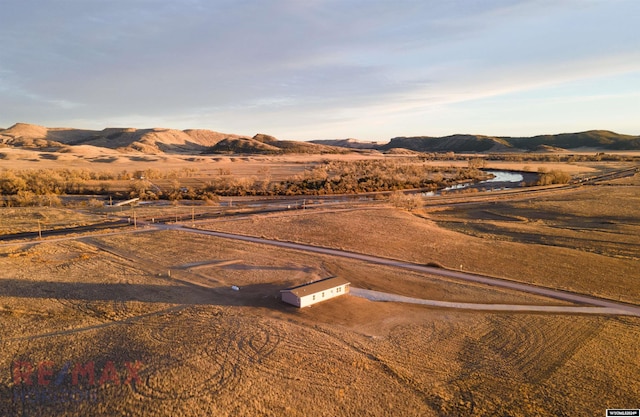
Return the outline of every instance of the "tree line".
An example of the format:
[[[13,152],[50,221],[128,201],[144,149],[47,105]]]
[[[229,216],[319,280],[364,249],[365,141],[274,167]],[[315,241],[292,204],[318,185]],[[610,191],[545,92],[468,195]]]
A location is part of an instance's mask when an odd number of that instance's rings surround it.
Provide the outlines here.
[[[60,195],[109,195],[119,198],[137,197],[148,200],[160,199],[177,200],[182,199],[216,201],[219,196],[280,196],[346,194],[413,189],[435,190],[458,182],[483,179],[488,175],[474,167],[434,167],[422,161],[408,160],[325,161],[283,180],[272,180],[269,168],[262,168],[253,176],[245,177],[235,176],[228,170],[222,170],[215,176],[195,187],[182,186],[180,179],[196,176],[197,170],[191,169],[164,172],[155,169],[139,171],[101,172],[77,169],[0,170],[0,205],[14,206],[45,205],[61,205]],[[126,190],[112,191],[112,182],[118,180],[129,180]],[[162,188],[153,183],[157,179],[170,179],[169,185]]]
[[[362,160],[349,162],[339,161],[328,161],[308,169],[301,173],[281,181],[272,181],[268,173],[259,177],[235,177],[231,175],[222,175],[215,178],[205,186],[206,190],[224,196],[262,195],[266,196],[351,194],[412,189],[424,189],[433,190],[459,182],[486,178],[487,174],[475,168],[445,167],[436,167],[420,162],[409,163],[405,161]]]

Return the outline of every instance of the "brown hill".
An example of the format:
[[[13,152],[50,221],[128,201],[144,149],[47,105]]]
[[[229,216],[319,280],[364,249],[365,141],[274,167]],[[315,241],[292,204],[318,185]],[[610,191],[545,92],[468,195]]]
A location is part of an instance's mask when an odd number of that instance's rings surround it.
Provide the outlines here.
[[[568,152],[568,150],[561,148],[548,145],[540,145],[535,148],[535,152],[540,153],[557,153]]]
[[[227,138],[222,140],[215,145],[207,149],[206,153],[221,153],[236,154],[240,153],[263,154],[275,154],[280,153],[280,149],[269,144],[250,138],[244,138]]]
[[[48,136],[48,129],[45,127],[21,123],[18,123],[7,129],[0,130],[0,144],[7,146],[30,148],[49,148],[57,146],[61,144]]]
[[[380,147],[380,149],[385,150],[396,148],[403,148],[421,152],[497,152],[510,150],[512,147],[508,142],[500,138],[477,135],[467,135],[457,134],[444,137],[402,137],[394,138],[387,144]]]
[[[255,135],[252,139],[263,143],[272,144],[279,141],[275,137],[268,135],[260,133]]]
[[[189,153],[200,152],[230,135],[217,132],[202,130],[183,131],[172,129],[155,128],[151,129],[116,129],[112,128],[97,132],[72,144],[85,144],[115,149],[126,152],[136,151],[146,153]]]
[[[555,149],[577,149],[585,147],[606,150],[640,150],[640,136],[623,135],[608,131],[600,130],[594,130],[585,132],[550,135],[542,135],[531,137],[496,137],[477,135],[455,135],[443,137],[400,137],[394,138],[387,144],[383,145],[378,149],[385,150],[395,148],[404,148],[422,152],[492,152],[509,151],[513,152],[536,151],[546,152]]]
[[[590,131],[575,133],[566,133],[551,135],[541,135],[532,137],[516,138],[502,138],[515,147],[528,150],[535,150],[536,147],[543,145],[566,149],[574,149],[586,147],[590,148],[616,150],[636,150],[640,149],[640,136],[626,135],[604,130],[592,130]]]
[[[0,131],[0,134],[4,136],[8,136],[16,138],[26,137],[36,139],[43,139],[47,137],[48,129],[45,127],[41,126],[22,123],[17,123],[10,127],[10,128]]]
[[[107,128],[100,131],[63,128],[51,128],[21,123],[19,123],[8,129],[0,130],[0,144],[7,146],[30,148],[67,153],[71,152],[70,147],[87,146],[110,149],[125,152],[152,154],[172,153],[177,154],[212,153],[228,153],[239,154],[244,153],[267,154],[300,153],[342,153],[347,151],[340,148],[305,142],[289,141],[281,141],[272,136],[260,133],[251,138],[201,129],[180,130],[160,128],[145,129],[125,128]]]
[[[201,129],[189,129],[182,131],[191,137],[194,142],[200,144],[204,146],[213,146],[217,143],[224,139],[229,138],[237,138],[241,137],[240,135],[228,134],[209,130]]]
[[[419,152],[404,148],[392,148],[387,150],[386,151],[385,149],[384,154],[391,155],[411,155],[420,154]]]
[[[349,151],[338,147],[327,146],[308,142],[292,141],[281,141],[271,136],[260,134],[250,138],[228,138],[221,141],[207,150],[207,153],[216,153],[239,154],[245,153],[254,154],[302,154],[345,153]]]
[[[346,153],[350,151],[338,147],[328,146],[313,143],[297,141],[277,141],[279,142],[272,144],[277,147],[284,153],[296,153],[319,154],[328,153],[332,154],[339,153]]]
[[[293,141],[281,141],[272,136],[260,133],[251,138],[235,134],[229,134],[201,129],[180,130],[160,128],[145,129],[127,128],[107,128],[100,131],[65,128],[52,128],[22,123],[17,123],[9,128],[0,130],[0,146],[35,149],[56,152],[71,146],[86,145],[126,152],[156,154],[170,153],[181,154],[208,153],[249,153],[260,154],[323,153],[366,152],[373,150],[396,153],[403,149],[419,152],[556,152],[586,147],[605,150],[629,150],[640,149],[640,136],[621,135],[614,132],[599,130],[575,133],[526,137],[499,137],[459,134],[443,137],[397,137],[382,145],[371,142],[360,142],[353,139],[329,140],[319,140],[307,142]]]
[[[352,149],[377,149],[380,145],[376,142],[366,142],[351,138],[346,139],[331,139],[313,140],[309,142],[313,143],[323,145],[340,147]]]
[[[100,131],[65,128],[50,128],[22,123],[18,123],[7,129],[0,130],[0,143],[10,146],[19,147],[50,149],[68,146],[87,145],[117,150],[126,152],[161,153],[187,153],[202,152],[225,138],[237,138],[241,136],[205,130],[179,130],[158,128],[148,129],[122,128],[107,128]]]

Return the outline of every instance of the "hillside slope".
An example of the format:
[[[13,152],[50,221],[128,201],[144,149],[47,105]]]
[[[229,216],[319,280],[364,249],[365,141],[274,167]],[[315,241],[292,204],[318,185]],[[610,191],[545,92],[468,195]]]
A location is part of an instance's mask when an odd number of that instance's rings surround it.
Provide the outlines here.
[[[458,134],[444,137],[403,137],[393,138],[388,144],[380,146],[380,150],[387,150],[395,148],[403,148],[415,151],[424,152],[496,152],[509,150],[512,146],[506,141],[499,138],[475,135],[465,135]]]
[[[505,137],[459,134],[442,137],[396,137],[382,145],[372,142],[361,142],[353,139],[317,140],[308,142],[279,140],[272,136],[261,133],[251,137],[202,129],[179,130],[160,128],[143,129],[129,128],[106,128],[100,131],[68,128],[51,128],[18,122],[9,128],[0,130],[0,146],[4,146],[42,150],[53,152],[64,150],[69,153],[69,147],[83,145],[109,149],[127,153],[164,154],[162,153],[187,154],[201,153],[214,154],[218,153],[229,154],[289,154],[302,153],[309,154],[362,152],[374,150],[397,153],[403,150],[422,152],[548,152],[587,148],[599,150],[640,150],[640,136],[624,135],[609,131],[601,130],[529,137]]]
[[[207,149],[207,153],[236,153],[268,154],[301,153],[312,154],[335,153],[342,153],[349,152],[345,149],[308,142],[292,141],[282,141],[277,139],[272,136],[262,134],[258,134],[251,138],[228,138]]]
[[[352,149],[377,149],[380,145],[376,142],[366,142],[351,138],[346,139],[324,139],[314,140],[308,141],[311,143],[329,146],[334,146]]]
[[[7,146],[48,149],[72,146],[87,145],[117,150],[125,152],[162,153],[191,153],[204,151],[222,140],[229,138],[234,139],[241,136],[200,129],[196,130],[192,129],[182,131],[173,129],[154,128],[150,129],[120,128],[106,128],[100,131],[68,128],[50,128],[22,123],[18,123],[8,129],[0,130],[0,143]]]
[[[606,150],[640,150],[640,136],[624,135],[609,131],[601,130],[594,130],[585,132],[548,135],[542,135],[531,137],[496,137],[477,135],[455,135],[443,137],[399,137],[391,139],[388,143],[377,148],[381,150],[387,150],[397,148],[403,148],[421,152],[510,152],[537,151],[541,149],[569,149],[590,148]]]
[[[281,154],[304,153],[311,154],[334,153],[344,153],[349,151],[342,148],[323,145],[308,142],[288,141],[281,141],[272,136],[260,133],[251,138],[239,135],[222,133],[203,129],[193,129],[181,130],[158,128],[145,129],[127,128],[106,128],[100,131],[65,128],[51,128],[23,123],[19,123],[7,129],[0,129],[0,145],[43,150],[51,152],[69,152],[73,147],[86,146],[116,150],[120,152],[131,153],[160,154],[166,153],[179,154],[210,153],[237,154]]]
[[[552,135],[541,135],[532,137],[504,138],[507,141],[514,147],[529,150],[533,150],[540,146],[547,146],[568,149],[574,149],[583,147],[609,149],[612,150],[629,150],[640,149],[640,136],[625,135],[605,130],[594,130],[585,132],[573,133],[568,133]]]

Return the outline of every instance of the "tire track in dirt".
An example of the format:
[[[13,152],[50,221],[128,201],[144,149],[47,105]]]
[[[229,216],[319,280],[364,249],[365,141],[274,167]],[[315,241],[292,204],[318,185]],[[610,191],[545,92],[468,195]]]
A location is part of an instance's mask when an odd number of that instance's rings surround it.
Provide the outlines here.
[[[317,327],[316,330],[336,340],[362,358],[377,365],[382,372],[390,378],[406,388],[419,398],[433,410],[439,413],[439,408],[437,404],[437,398],[432,393],[425,390],[426,387],[422,386],[409,376],[404,374],[400,369],[396,369],[391,362],[380,355],[363,346],[358,346],[335,332],[326,328]],[[440,414],[443,417],[448,415]]]
[[[417,393],[429,407],[441,417],[460,416],[472,416],[476,405],[472,388],[465,378],[451,377],[451,369],[440,371],[435,384],[427,378],[420,378],[420,374],[433,376],[435,371],[432,365],[426,362],[416,362],[413,358],[413,352],[424,350],[424,345],[428,346],[436,343],[440,345],[453,334],[460,330],[450,321],[443,321],[436,326],[434,322],[429,325],[411,325],[395,329],[390,334],[388,338],[393,354],[384,358],[378,355],[377,360],[385,362],[389,375],[396,378]]]
[[[458,354],[458,360],[461,366],[459,375],[450,382],[456,382],[470,392],[474,399],[474,403],[469,403],[465,415],[474,415],[468,412],[472,405],[476,408],[481,407],[480,415],[495,415],[499,410],[520,408],[529,398],[524,398],[516,393],[537,391],[539,396],[545,395],[544,390],[538,391],[538,387],[545,387],[548,380],[586,345],[600,334],[606,323],[617,319],[583,317],[577,320],[571,317],[544,315],[515,316],[494,315],[489,322],[490,328],[478,337],[466,336],[464,343]],[[561,404],[555,399],[549,398],[548,402],[528,403],[536,409],[531,415],[542,415],[553,414]]]
[[[153,359],[140,374],[142,380],[137,386],[137,392],[140,396],[158,400],[185,400],[203,396],[208,387],[221,389],[231,381],[223,362],[218,356],[211,356],[204,346],[217,340],[221,337],[220,327],[216,319],[220,313],[204,316],[197,308],[189,307],[166,316],[153,318],[140,327],[140,336],[154,354]]]
[[[572,357],[579,348],[598,335],[603,326],[602,320],[570,320],[563,318],[559,318],[540,316],[501,316],[493,319],[493,328],[481,338],[479,343],[497,354],[527,382],[537,384],[542,382],[548,378],[568,360]]]
[[[131,310],[124,301],[100,301],[96,300],[92,301],[85,301],[81,300],[57,298],[56,301],[65,307],[79,312],[87,316],[102,320],[115,321],[125,319],[132,316]]]
[[[272,351],[270,355],[260,362],[254,362],[254,366],[259,369],[261,373],[265,373],[275,378],[279,378],[307,384],[335,389],[340,389],[355,382],[355,376],[338,372],[342,365],[341,358],[342,344],[338,342],[332,337],[318,337],[318,329],[292,324],[272,321],[268,329],[270,331],[276,329],[276,334],[286,334],[286,338],[279,336],[280,340],[276,349]],[[331,374],[331,378],[326,377]]]
[[[93,325],[80,327],[67,330],[63,330],[32,335],[0,339],[0,343],[7,342],[12,342],[33,340],[46,338],[66,336],[78,333],[104,329],[112,326],[123,325],[129,325],[149,317],[157,316],[187,308],[187,305],[177,305],[164,309],[128,318],[123,320],[115,321]]]
[[[262,364],[276,349],[280,343],[281,335],[269,322],[251,317],[236,317],[226,309],[219,309],[215,313],[201,314],[198,308],[192,307],[186,310],[176,312],[173,320],[157,319],[145,324],[145,329],[155,344],[155,350],[162,352],[141,374],[143,378],[138,391],[141,396],[159,400],[183,400],[206,396],[219,396],[236,390],[240,384],[245,371],[256,364]],[[178,344],[181,349],[174,349]],[[185,320],[190,324],[185,326]]]

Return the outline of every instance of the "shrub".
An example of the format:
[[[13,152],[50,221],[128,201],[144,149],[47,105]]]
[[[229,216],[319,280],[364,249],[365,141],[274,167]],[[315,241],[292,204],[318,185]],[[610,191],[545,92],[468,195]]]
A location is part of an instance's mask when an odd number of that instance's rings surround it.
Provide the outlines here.
[[[566,184],[570,182],[571,178],[570,174],[563,171],[557,170],[553,170],[546,172],[541,172],[538,180],[537,185]]]
[[[404,209],[411,211],[421,206],[422,200],[420,196],[416,194],[408,195],[400,191],[395,191],[390,195],[389,200],[394,207]]]

